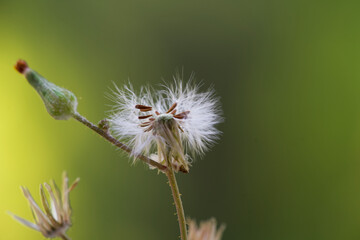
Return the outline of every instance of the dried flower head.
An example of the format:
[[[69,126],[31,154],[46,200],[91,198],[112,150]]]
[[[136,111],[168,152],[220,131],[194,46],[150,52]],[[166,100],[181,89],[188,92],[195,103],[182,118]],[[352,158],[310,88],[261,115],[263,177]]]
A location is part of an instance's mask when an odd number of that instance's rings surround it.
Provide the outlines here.
[[[185,85],[181,80],[176,79],[173,85],[165,86],[162,90],[156,91],[148,87],[141,88],[140,94],[136,95],[131,85],[126,86],[122,89],[116,88],[113,98],[116,103],[115,112],[110,119],[111,124],[111,128],[119,138],[128,142],[133,148],[133,156],[144,154],[165,165],[171,165],[177,170],[182,169],[189,170],[189,154],[203,154],[214,141],[218,138],[219,132],[214,126],[221,121],[219,103],[219,98],[215,97],[214,90],[210,89],[205,92],[199,92],[200,85],[194,85],[191,80]]]
[[[10,213],[13,217],[15,219],[24,225],[40,232],[47,238],[53,238],[60,237],[63,239],[69,239],[66,234],[66,232],[71,225],[71,210],[69,197],[69,193],[75,188],[78,183],[80,179],[78,177],[69,188],[68,185],[68,177],[65,171],[63,174],[63,179],[62,194],[56,185],[54,181],[52,181],[52,186],[46,183],[44,185],[47,191],[50,198],[50,205],[42,184],[40,186],[40,193],[42,204],[44,210],[43,212],[35,201],[27,188],[21,187],[26,199],[28,200],[32,212],[34,217],[35,223],[30,222],[22,218]]]
[[[215,219],[213,218],[209,220],[204,222],[200,222],[200,226],[197,226],[196,222],[192,220],[188,221],[189,228],[188,229],[188,240],[221,240],[222,235],[224,230],[225,230],[225,226],[223,225],[222,224],[218,230],[216,227],[217,224]]]

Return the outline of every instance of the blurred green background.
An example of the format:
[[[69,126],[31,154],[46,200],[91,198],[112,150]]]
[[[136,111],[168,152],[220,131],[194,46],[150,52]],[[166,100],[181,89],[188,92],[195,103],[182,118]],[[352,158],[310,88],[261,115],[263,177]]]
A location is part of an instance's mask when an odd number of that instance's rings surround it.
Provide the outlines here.
[[[111,90],[113,81],[120,86],[129,79],[136,87],[170,81],[177,69],[183,69],[186,77],[192,72],[209,87],[213,83],[223,105],[225,122],[218,127],[223,131],[222,139],[204,158],[196,161],[188,175],[179,174],[178,179],[187,216],[200,220],[216,217],[219,223],[226,223],[227,227],[223,239],[270,240],[337,239],[360,239],[360,46],[360,3],[356,1],[274,1],[258,0],[222,1],[70,0],[0,0],[0,204],[0,239],[43,239],[41,235],[16,223],[6,213],[7,209],[30,220],[31,214],[18,186],[25,184],[38,199],[38,184],[53,178],[59,182],[62,170],[68,170],[71,180],[81,176],[80,186],[71,194],[74,226],[68,233],[74,240],[97,239],[178,239],[178,227],[170,193],[165,177],[147,169],[142,163],[132,166],[128,157],[75,121],[55,121],[47,114],[40,99],[24,78],[12,68],[18,58],[26,59],[32,67],[50,80],[73,91],[79,97],[79,112],[94,122],[101,120],[111,108],[111,101],[104,96]]]

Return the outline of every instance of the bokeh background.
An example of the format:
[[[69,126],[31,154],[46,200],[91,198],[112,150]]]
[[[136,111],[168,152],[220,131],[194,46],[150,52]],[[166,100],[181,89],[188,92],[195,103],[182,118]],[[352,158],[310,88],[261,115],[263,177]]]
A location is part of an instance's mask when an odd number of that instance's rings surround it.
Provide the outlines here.
[[[187,216],[200,221],[213,217],[227,226],[223,239],[270,240],[337,239],[360,239],[360,47],[360,5],[358,1],[273,1],[262,0],[216,1],[112,0],[0,0],[0,239],[44,239],[40,234],[24,227],[14,221],[6,214],[7,209],[30,220],[31,214],[18,186],[26,185],[38,199],[38,184],[53,178],[60,183],[62,170],[67,170],[71,178],[82,177],[79,186],[72,194],[73,218],[74,227],[68,233],[74,240],[97,239],[178,239],[178,227],[170,193],[165,177],[147,169],[142,163],[132,166],[127,156],[75,121],[55,121],[47,114],[39,97],[20,74],[14,71],[13,66],[18,58],[26,59],[32,67],[50,80],[73,91],[79,97],[79,111],[94,123],[107,116],[112,104],[105,96],[115,83],[120,86],[129,80],[137,87],[146,84],[156,85],[171,79],[178,69],[184,69],[184,75],[189,76],[194,70],[198,80],[203,80],[205,86],[214,85],[223,105],[225,122],[218,126],[223,132],[221,140],[204,158],[196,161],[188,175],[179,174],[178,179]]]

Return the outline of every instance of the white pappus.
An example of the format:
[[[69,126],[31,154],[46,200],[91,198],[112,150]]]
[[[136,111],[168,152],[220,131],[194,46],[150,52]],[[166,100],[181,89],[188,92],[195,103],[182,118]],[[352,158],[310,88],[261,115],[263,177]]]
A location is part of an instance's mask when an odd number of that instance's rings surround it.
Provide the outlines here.
[[[168,166],[171,165],[176,171],[180,169],[187,171],[189,170],[189,155],[203,154],[218,138],[220,131],[214,126],[222,121],[219,97],[215,96],[214,88],[210,88],[204,92],[199,92],[200,84],[195,84],[191,79],[185,84],[178,76],[171,85],[162,85],[162,89],[156,91],[149,87],[142,87],[138,95],[135,92],[131,84],[126,85],[122,88],[117,87],[113,92],[112,98],[115,103],[113,114],[110,118],[110,129],[115,133],[118,138],[127,142],[132,149],[132,155],[136,156],[140,154],[151,157],[152,159]]]

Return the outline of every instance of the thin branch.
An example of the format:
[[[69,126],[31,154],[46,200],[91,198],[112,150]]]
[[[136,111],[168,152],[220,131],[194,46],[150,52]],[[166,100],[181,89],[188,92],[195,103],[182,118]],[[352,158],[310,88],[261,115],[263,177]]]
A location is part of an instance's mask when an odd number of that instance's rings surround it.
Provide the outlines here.
[[[70,238],[65,234],[61,234],[60,237],[62,240],[70,240]]]
[[[74,113],[76,114],[73,114],[73,118],[80,122],[94,131],[111,143],[121,149],[130,154],[132,151],[132,149],[115,138],[109,133],[103,130],[94,124],[89,121],[78,113]],[[162,171],[166,173],[167,167],[143,155],[138,155],[135,157],[150,165],[157,168]]]

